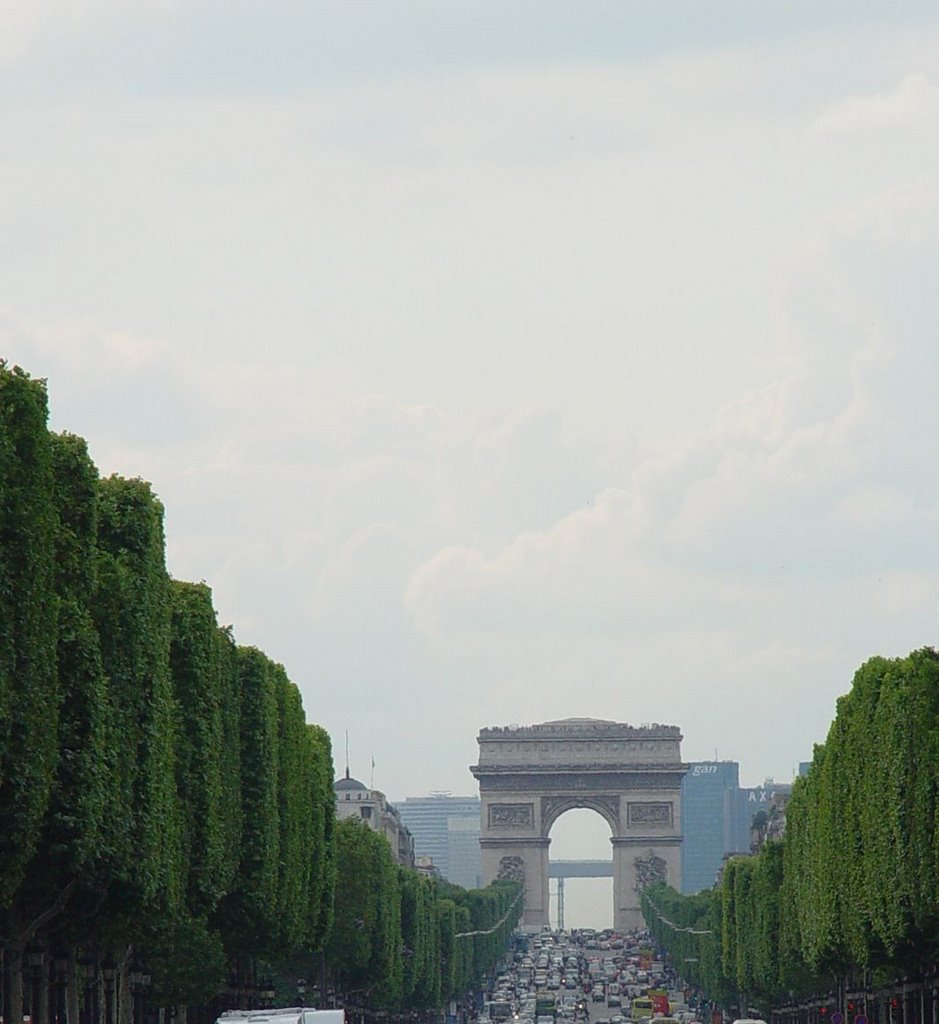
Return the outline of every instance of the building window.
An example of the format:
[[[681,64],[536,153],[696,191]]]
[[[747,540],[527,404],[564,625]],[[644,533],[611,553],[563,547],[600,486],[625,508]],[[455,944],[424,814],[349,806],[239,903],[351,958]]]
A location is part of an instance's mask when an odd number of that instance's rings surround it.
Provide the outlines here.
[[[363,819],[371,819],[372,808],[368,806],[364,806],[360,808],[361,815]]]

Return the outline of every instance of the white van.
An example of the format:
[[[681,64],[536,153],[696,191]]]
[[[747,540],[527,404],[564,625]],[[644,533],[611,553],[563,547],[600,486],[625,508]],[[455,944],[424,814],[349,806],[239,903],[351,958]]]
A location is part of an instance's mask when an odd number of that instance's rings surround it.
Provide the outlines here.
[[[217,1020],[215,1024],[345,1024],[345,1013],[344,1009],[326,1010],[317,1010],[301,1007],[289,1007],[258,1010],[232,1010],[224,1012]]]

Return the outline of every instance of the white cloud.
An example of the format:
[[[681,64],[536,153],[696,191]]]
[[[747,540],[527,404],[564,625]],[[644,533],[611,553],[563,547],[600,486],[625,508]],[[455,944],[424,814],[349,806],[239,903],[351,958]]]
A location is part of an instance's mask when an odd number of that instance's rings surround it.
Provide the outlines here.
[[[845,134],[862,132],[905,131],[916,131],[939,127],[939,88],[924,74],[907,74],[893,89],[864,96],[853,96],[838,102],[819,115],[814,127],[819,133]]]
[[[444,788],[466,789],[476,725],[578,714],[684,723],[689,750],[720,747],[767,773],[808,753],[859,660],[876,650],[900,654],[934,632],[934,587],[927,560],[939,516],[931,443],[939,428],[935,398],[936,132],[915,129],[934,116],[935,34],[846,41],[843,63],[818,43],[671,56],[616,67],[573,64],[462,71],[250,99],[232,95],[139,102],[127,97],[5,109],[0,129],[0,278],[10,311],[0,324],[5,353],[49,379],[55,424],[86,435],[101,469],[149,477],[166,503],[171,570],[212,584],[223,621],[285,663],[304,688],[311,714],[336,732],[352,724],[375,740],[390,790],[416,792],[427,774],[397,742],[390,715],[419,703],[435,733],[427,742]],[[863,126],[909,125],[901,143]]]
[[[71,374],[80,372],[81,365],[105,364],[119,368],[137,369],[157,361],[163,352],[163,345],[155,339],[117,331],[103,331],[93,322],[74,322],[42,323],[11,308],[0,307],[0,343],[9,350],[29,345],[31,357],[67,365]]]
[[[104,25],[129,14],[129,4],[120,0],[13,0],[0,7],[0,67],[12,65],[38,46],[52,39],[68,39],[73,46],[77,39],[90,37]],[[135,17],[168,14],[178,7],[177,0],[134,0],[133,11]]]

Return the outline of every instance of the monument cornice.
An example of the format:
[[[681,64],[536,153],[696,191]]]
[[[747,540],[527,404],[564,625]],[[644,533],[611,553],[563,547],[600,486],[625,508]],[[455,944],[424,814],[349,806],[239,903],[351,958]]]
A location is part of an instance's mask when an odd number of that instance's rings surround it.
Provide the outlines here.
[[[636,793],[675,792],[680,790],[683,773],[679,771],[654,773],[589,773],[533,773],[526,775],[518,775],[511,773],[477,775],[481,795],[507,794],[550,795],[568,793],[595,793],[601,791],[617,791],[623,794]]]
[[[491,838],[481,837],[479,841],[480,847],[503,847],[510,846],[547,848],[550,845],[551,839],[535,835],[529,838],[519,837],[503,837]]]
[[[625,723],[595,719],[567,719],[525,726],[496,726],[479,729],[478,741],[492,741],[535,742],[553,739],[564,740],[579,739],[630,739],[635,740],[664,739],[680,741],[683,737],[678,726],[655,723],[638,727]]]
[[[569,763],[565,764],[479,764],[468,766],[471,773],[477,778],[488,775],[516,775],[535,774],[540,775],[563,774],[588,774],[605,773],[627,775],[632,775],[636,773],[686,773],[689,765],[681,762],[618,762]]]
[[[617,836],[610,836],[610,842],[615,846],[645,845],[662,846],[680,846],[684,835],[654,833],[656,834]]]

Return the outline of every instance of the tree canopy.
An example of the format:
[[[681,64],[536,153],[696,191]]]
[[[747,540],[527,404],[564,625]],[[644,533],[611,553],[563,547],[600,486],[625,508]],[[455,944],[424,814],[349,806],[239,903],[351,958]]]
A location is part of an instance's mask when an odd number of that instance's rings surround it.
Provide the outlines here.
[[[312,969],[314,953],[321,950],[335,979],[375,1007],[431,1007],[459,994],[495,963],[521,910],[518,886],[504,883],[470,893],[398,866],[383,835],[336,819],[331,742],[323,727],[307,722],[299,690],[279,663],[257,648],[236,645],[232,628],[219,626],[209,585],[171,579],[166,568],[162,504],[147,481],[115,475],[101,479],[82,438],[48,431],[46,383],[0,361],[0,828],[0,941],[13,982],[4,991],[4,1019],[21,1019],[23,949],[68,950],[74,1000],[77,957],[117,963],[121,1024],[126,1024],[132,964],[146,963],[151,996],[163,1005],[207,1001],[229,985],[246,993],[261,971]]]
[[[767,1008],[791,993],[826,992],[833,976],[845,976],[859,968],[873,970],[880,979],[897,979],[927,970],[939,955],[939,830],[937,826],[939,774],[939,653],[928,647],[898,659],[872,658],[857,671],[850,692],[840,698],[825,743],[817,746],[808,775],[795,781],[787,808],[784,840],[766,843],[756,856],[734,858],[725,864],[719,889],[688,897],[659,884],[643,893],[644,916],[658,939],[689,967],[688,976],[718,1004],[727,1005],[745,994]]]

